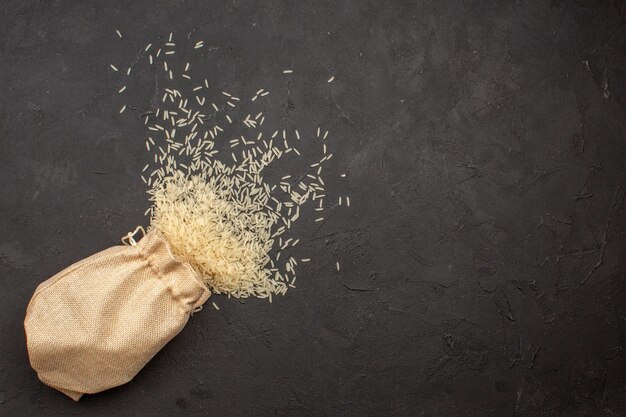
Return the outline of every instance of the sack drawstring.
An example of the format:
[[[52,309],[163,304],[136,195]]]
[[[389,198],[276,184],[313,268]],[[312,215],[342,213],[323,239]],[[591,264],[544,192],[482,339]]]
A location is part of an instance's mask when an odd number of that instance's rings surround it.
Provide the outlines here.
[[[196,307],[192,310],[190,315],[193,316],[195,312],[196,313],[202,310],[203,306],[201,305],[200,305]]]
[[[135,230],[132,232],[130,232],[124,236],[121,240],[124,245],[136,246],[137,242],[134,238],[135,235],[140,231],[142,232],[142,236],[143,238],[146,234],[145,229],[141,226],[137,226]]]

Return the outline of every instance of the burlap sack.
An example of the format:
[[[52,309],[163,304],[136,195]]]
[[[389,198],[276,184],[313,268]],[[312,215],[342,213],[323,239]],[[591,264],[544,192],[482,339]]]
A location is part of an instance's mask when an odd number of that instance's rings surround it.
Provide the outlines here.
[[[76,401],[85,393],[95,393],[129,382],[163,346],[182,330],[194,310],[199,309],[210,296],[210,292],[190,266],[175,259],[167,243],[157,231],[151,231],[137,243],[129,233],[130,245],[112,247],[76,263],[39,285],[28,306],[25,321],[28,352],[31,364],[42,382],[64,393]]]

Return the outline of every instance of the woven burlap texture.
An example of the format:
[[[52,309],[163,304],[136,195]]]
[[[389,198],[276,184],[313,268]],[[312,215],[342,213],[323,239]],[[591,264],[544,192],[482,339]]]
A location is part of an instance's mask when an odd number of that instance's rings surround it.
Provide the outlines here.
[[[167,243],[157,231],[151,231],[133,246],[114,246],[76,263],[39,285],[28,306],[25,321],[27,345],[30,362],[42,382],[64,393],[76,401],[85,393],[95,393],[124,384],[131,380],[162,347],[182,330],[193,311],[201,306],[210,297],[210,292],[190,266],[175,259]]]

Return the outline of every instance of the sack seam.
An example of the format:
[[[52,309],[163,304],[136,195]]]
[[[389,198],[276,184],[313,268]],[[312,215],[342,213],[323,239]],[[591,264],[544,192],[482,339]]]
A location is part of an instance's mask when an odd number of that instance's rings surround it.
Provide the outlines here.
[[[172,289],[170,285],[166,285],[164,281],[162,272],[156,267],[150,258],[135,246],[133,247],[143,260],[150,268],[153,272],[158,278],[159,283],[160,282],[162,287],[169,293],[172,299],[176,301],[176,303],[179,308],[185,315],[189,315],[191,311],[187,311],[180,305],[184,305],[186,303],[181,302],[180,298],[174,294]]]
[[[206,291],[210,292],[210,290],[206,283],[202,280],[200,275],[189,263],[177,258],[172,251],[167,241],[161,232],[155,229],[150,231],[153,232],[161,239],[165,242],[165,247],[169,255],[177,262],[181,264],[184,268],[188,269],[194,280]]]

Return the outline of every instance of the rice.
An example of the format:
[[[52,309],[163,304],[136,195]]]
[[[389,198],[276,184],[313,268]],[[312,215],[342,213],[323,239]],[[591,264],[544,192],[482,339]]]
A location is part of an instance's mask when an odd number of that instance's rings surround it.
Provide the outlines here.
[[[330,83],[334,81],[333,80],[336,78],[333,76],[326,82]]]
[[[308,217],[301,208],[310,203],[316,212],[324,211],[325,188],[321,169],[332,156],[324,142],[318,151],[322,153],[317,162],[303,159],[304,167],[311,171],[296,175],[278,170],[281,180],[274,183],[264,177],[263,171],[286,155],[302,157],[300,150],[288,143],[287,129],[261,129],[267,116],[258,106],[243,119],[233,111],[242,100],[227,91],[220,91],[225,100],[219,108],[211,91],[186,96],[186,91],[177,87],[174,78],[191,80],[191,64],[187,61],[180,73],[174,74],[172,66],[162,61],[167,88],[159,87],[161,99],[153,113],[143,119],[149,134],[145,142],[146,150],[152,153],[153,161],[143,167],[140,178],[146,184],[152,205],[145,213],[150,216],[150,228],[159,231],[169,242],[176,257],[189,263],[214,293],[240,298],[252,296],[272,300],[272,296],[285,294],[288,288],[295,288],[297,264],[310,262],[310,258],[293,257],[302,249],[292,230],[294,223]],[[206,78],[198,85],[184,84],[195,93],[210,86]],[[175,54],[172,32],[164,48],[165,55]],[[271,93],[261,87],[252,97],[252,102]],[[155,55],[149,54],[149,64],[154,64],[161,52],[160,47]],[[308,137],[291,127],[298,141]],[[348,197],[339,196],[339,205],[350,203]],[[194,49],[204,47],[204,40],[194,43]],[[244,137],[240,132],[232,133],[233,129],[250,131]],[[322,138],[321,127],[317,127],[317,137]],[[318,217],[314,222],[323,222],[326,218]],[[148,44],[144,49],[149,52],[153,44]],[[292,74],[294,70],[288,69],[283,74]],[[125,84],[117,92],[126,91]],[[141,76],[145,71],[133,71]],[[212,108],[216,112],[207,112],[206,108]],[[280,143],[273,142],[280,135]],[[323,139],[330,135],[326,130]],[[225,133],[224,123],[229,123]]]
[[[252,295],[267,297],[272,288],[264,267],[268,262],[269,239],[271,228],[275,221],[267,214],[259,214],[254,209],[259,207],[259,201],[238,198],[238,185],[225,175],[209,178],[203,175],[188,177],[180,171],[167,179],[156,188],[150,189],[154,210],[150,225],[160,231],[171,245],[176,256],[190,263],[216,293],[228,293],[237,297],[247,297]]]
[[[122,35],[120,31],[118,30],[116,30],[116,32],[119,38],[121,39],[122,37]]]

